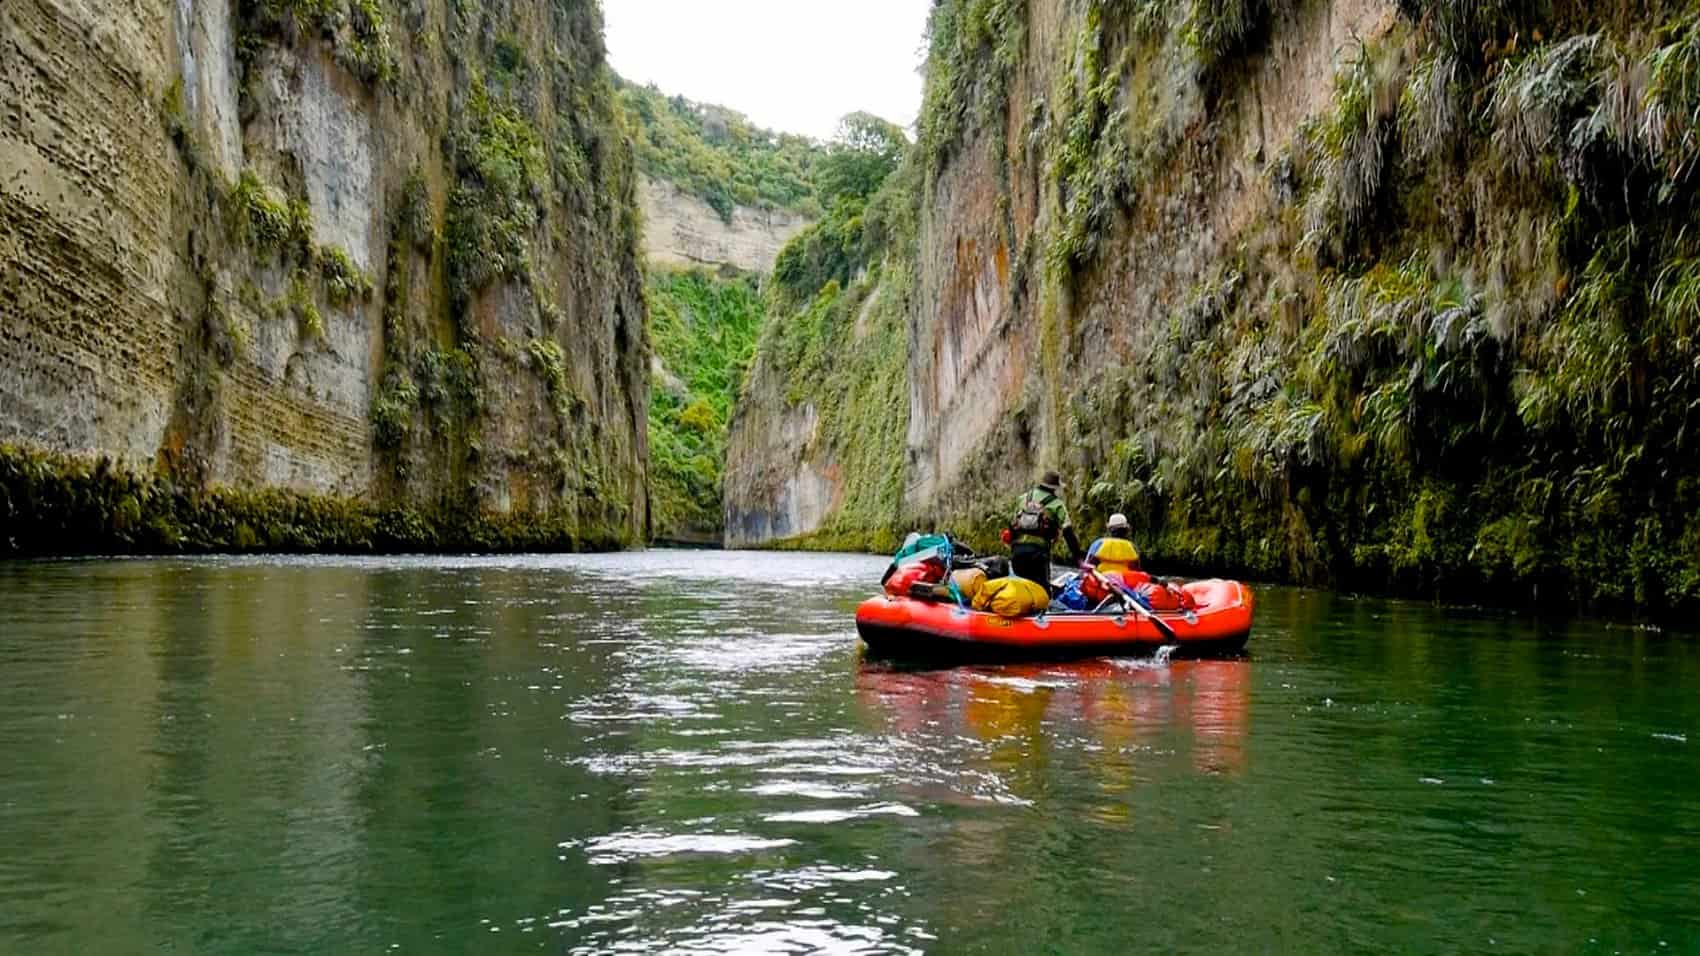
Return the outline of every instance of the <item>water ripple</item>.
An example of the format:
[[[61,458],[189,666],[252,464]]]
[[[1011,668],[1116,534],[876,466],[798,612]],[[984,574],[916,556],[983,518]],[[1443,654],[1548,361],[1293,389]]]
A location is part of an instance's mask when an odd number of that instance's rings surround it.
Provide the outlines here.
[[[0,952],[702,952],[1545,951],[1678,949],[1699,938],[1700,796],[1690,784],[1700,716],[1700,646],[1659,635],[1531,625],[1508,617],[1294,591],[1265,591],[1251,661],[1128,659],[909,671],[859,660],[851,614],[884,563],[868,557],[652,552],[623,555],[0,564]]]
[[[747,853],[794,845],[796,840],[784,838],[764,838],[735,833],[699,833],[677,834],[640,830],[615,833],[585,841],[580,845],[591,863],[601,865],[624,863],[639,857],[658,857],[682,854],[728,854]],[[564,849],[574,847],[572,840],[558,845]]]

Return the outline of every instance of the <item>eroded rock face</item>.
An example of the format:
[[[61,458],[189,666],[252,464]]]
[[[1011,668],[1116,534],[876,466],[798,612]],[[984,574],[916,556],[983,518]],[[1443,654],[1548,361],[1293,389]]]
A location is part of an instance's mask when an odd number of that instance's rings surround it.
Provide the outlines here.
[[[370,272],[382,265],[383,238],[380,233],[385,212],[380,180],[376,105],[362,84],[316,50],[270,47],[260,53],[250,94],[256,101],[256,115],[245,132],[253,153],[276,155],[286,171],[298,170],[312,219],[317,242],[345,250],[360,269]]]
[[[725,545],[734,548],[798,537],[817,531],[832,511],[838,491],[835,470],[805,452],[817,443],[820,416],[813,404],[806,404],[779,412],[774,421],[742,422],[733,428],[726,484]]]
[[[168,473],[182,483],[285,490],[520,519],[566,545],[640,542],[647,529],[647,376],[635,174],[629,146],[618,132],[595,5],[517,0],[466,13],[443,1],[379,6],[379,22],[339,3],[322,26],[228,0],[18,0],[0,5],[0,442]],[[489,17],[501,19],[504,53],[534,67],[499,75],[491,66]],[[493,162],[514,164],[523,180],[501,195],[461,188],[489,180]],[[502,234],[506,248],[466,236]]]
[[[1010,288],[1012,249],[1016,242],[999,210],[1000,183],[995,158],[986,148],[969,151],[939,179],[940,204],[925,206],[921,250],[921,295],[913,333],[909,383],[911,399],[907,435],[910,469],[908,497],[919,504],[936,500],[940,486],[956,480],[964,462],[1001,421],[1010,402],[1019,395],[1034,357],[1027,332],[1016,326]]]
[[[915,288],[908,318],[908,416],[885,426],[904,432],[905,456],[889,466],[901,475],[901,499],[879,513],[922,524],[945,521],[967,534],[998,518],[1008,501],[1044,468],[1059,467],[1088,479],[1111,448],[1079,445],[1080,421],[1096,391],[1132,378],[1166,332],[1170,314],[1280,208],[1267,170],[1309,121],[1333,102],[1335,75],[1354,41],[1376,42],[1398,21],[1394,3],[1363,0],[1304,5],[1271,23],[1268,44],[1248,52],[1215,102],[1210,105],[1184,42],[1163,32],[1128,41],[1130,15],[1103,13],[1104,30],[1139,49],[1136,57],[1111,61],[1128,69],[1113,103],[1102,110],[1107,126],[1082,148],[1124,144],[1134,161],[1100,172],[1099,181],[1138,191],[1135,209],[1104,200],[1105,213],[1090,229],[1095,252],[1091,269],[1047,261],[1076,211],[1056,183],[1058,142],[1075,118],[1051,113],[1066,106],[1056,93],[1080,81],[1077,40],[1089,26],[1088,6],[1057,0],[1028,0],[1013,28],[1023,53],[1003,80],[1006,96],[995,108],[980,102],[996,84],[960,80],[971,120],[917,181],[920,230]],[[846,524],[834,510],[845,495],[829,444],[794,440],[797,409],[774,383],[790,370],[757,362],[734,433],[727,488],[729,534],[753,544]],[[1201,381],[1177,390],[1163,414],[1192,414],[1191,391],[1211,385]],[[847,395],[823,394],[814,402],[845,402]],[[797,505],[829,502],[825,511]]]
[[[744,272],[769,273],[781,248],[810,222],[798,213],[735,206],[729,223],[706,202],[671,183],[645,176],[640,179],[640,193],[645,225],[645,252],[653,265],[676,268],[702,266],[713,268],[727,266]]]
[[[0,7],[0,169],[0,438],[80,453],[109,452],[131,462],[148,462],[161,442],[177,390],[176,355],[184,323],[173,302],[183,270],[172,228],[180,171],[163,133],[155,100],[178,65],[165,46],[170,24],[165,10],[139,2],[96,5],[22,2]]]

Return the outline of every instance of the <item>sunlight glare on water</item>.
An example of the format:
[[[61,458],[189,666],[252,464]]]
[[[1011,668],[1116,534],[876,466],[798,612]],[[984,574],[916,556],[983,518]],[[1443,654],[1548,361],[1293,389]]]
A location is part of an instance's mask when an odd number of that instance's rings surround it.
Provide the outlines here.
[[[861,660],[853,607],[876,586],[882,559],[852,556],[663,551],[603,556],[74,562],[0,565],[0,869],[0,952],[558,952],[1297,951],[1700,951],[1700,762],[1700,652],[1689,640],[1593,623],[1541,627],[1514,616],[1266,589],[1248,660],[1127,659],[910,671]]]

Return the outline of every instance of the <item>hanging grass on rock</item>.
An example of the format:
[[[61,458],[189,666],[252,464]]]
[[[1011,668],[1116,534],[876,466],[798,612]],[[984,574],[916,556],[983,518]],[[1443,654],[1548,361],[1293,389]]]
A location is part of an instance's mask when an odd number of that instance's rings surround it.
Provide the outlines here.
[[[514,105],[494,100],[483,83],[475,80],[468,98],[465,114],[452,142],[458,181],[451,193],[445,226],[450,294],[460,313],[474,295],[494,282],[531,277],[531,236],[543,214],[544,190],[549,181],[548,162],[542,138]]]
[[[245,59],[250,59],[258,44],[266,40],[287,40],[297,37],[322,37],[342,67],[365,82],[377,86],[393,83],[399,70],[398,56],[394,48],[383,0],[239,0],[236,12],[244,34],[238,38],[238,50],[247,51]]]
[[[1056,64],[1027,60],[1037,21],[1024,4],[950,0],[935,6],[917,168],[899,205],[926,210],[934,242],[960,244],[973,228],[954,216],[994,205],[962,185],[961,168],[1000,169],[996,205],[1020,251],[1011,259],[1049,266],[1032,279],[1013,267],[997,335],[1030,364],[1000,380],[995,422],[974,419],[974,447],[949,449],[948,487],[908,502],[902,487],[850,478],[819,533],[787,544],[863,546],[910,522],[947,525],[973,542],[992,542],[1007,496],[1036,458],[1057,456],[1089,523],[1115,510],[1132,515],[1151,562],[1168,570],[1231,573],[1461,600],[1623,603],[1666,616],[1700,607],[1700,479],[1690,475],[1700,414],[1700,7],[1413,1],[1342,51],[1320,105],[1282,131],[1265,58],[1285,55],[1280,31],[1315,12],[1285,3],[1071,5],[1045,42]],[[821,416],[808,459],[846,470],[864,444],[898,460],[939,450],[906,447],[907,409],[874,400],[888,340],[856,339],[894,291],[922,289],[890,340],[925,344],[957,315],[951,276],[924,274],[950,255],[868,257],[854,243],[855,209],[789,249],[782,283],[790,320],[764,334],[756,365],[767,400]],[[965,383],[908,381],[908,390],[946,392]]]

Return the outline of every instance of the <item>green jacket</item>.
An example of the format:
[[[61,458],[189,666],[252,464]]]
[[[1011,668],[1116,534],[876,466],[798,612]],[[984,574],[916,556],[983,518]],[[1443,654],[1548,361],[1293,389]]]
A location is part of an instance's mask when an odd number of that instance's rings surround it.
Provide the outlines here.
[[[1019,516],[1029,501],[1038,501],[1046,512],[1050,515],[1055,529],[1049,538],[1036,534],[1012,532],[1011,543],[1036,544],[1050,546],[1059,534],[1072,530],[1066,506],[1061,497],[1046,489],[1035,487],[1019,498],[1016,504],[1015,513]]]

